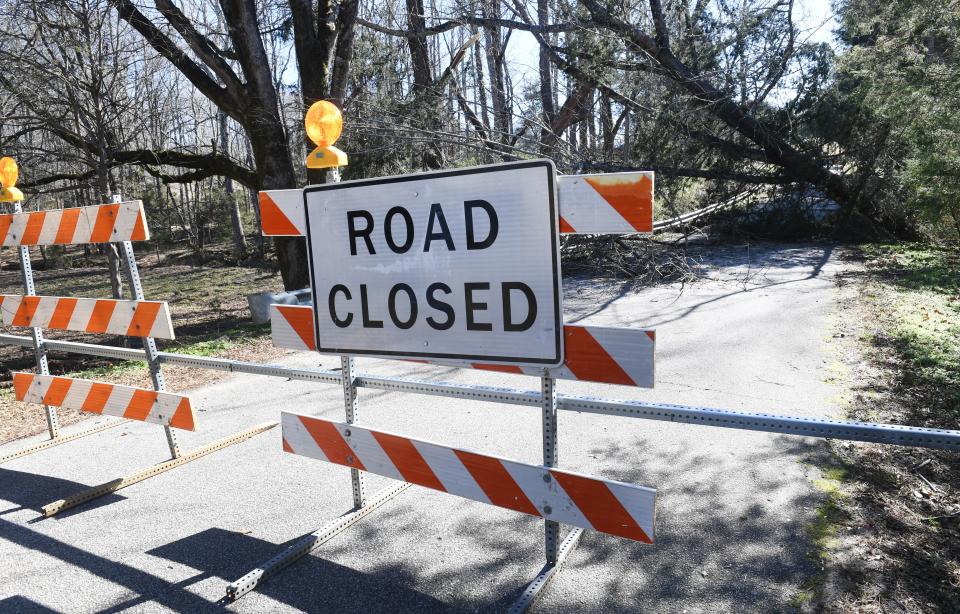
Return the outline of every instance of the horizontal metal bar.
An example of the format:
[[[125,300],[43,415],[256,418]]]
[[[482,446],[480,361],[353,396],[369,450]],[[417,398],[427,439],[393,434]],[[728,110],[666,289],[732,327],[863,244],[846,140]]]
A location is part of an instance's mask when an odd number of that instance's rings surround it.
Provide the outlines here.
[[[561,396],[558,401],[560,409],[607,415],[643,418],[655,420],[803,436],[807,436],[951,450],[960,451],[960,431],[824,419],[785,416],[772,414],[741,412],[711,408],[633,401],[617,401],[575,396]]]
[[[622,401],[588,397],[558,395],[558,408],[562,410],[785,434],[960,451],[960,431],[788,416],[669,404],[651,403],[635,400]],[[360,374],[356,379],[356,386],[382,390],[537,407],[541,404],[539,391],[460,384],[440,383]],[[271,376],[307,381],[341,384],[339,372],[321,369],[297,368],[161,352],[161,362],[191,367]],[[46,349],[126,359],[146,360],[142,351],[73,342],[44,340]],[[0,343],[32,348],[32,340],[28,337],[0,335]]]
[[[9,345],[32,348],[33,344],[32,339],[29,337],[5,334],[0,334],[0,344],[5,345]]]
[[[59,351],[112,358],[124,360],[136,360],[147,361],[143,349],[122,348],[118,347],[76,342],[45,339],[43,344],[48,351]]]
[[[372,376],[361,374],[355,380],[357,386],[375,389],[472,400],[505,403],[519,405],[540,407],[540,391],[526,391],[517,389],[461,384],[430,382],[398,378]]]

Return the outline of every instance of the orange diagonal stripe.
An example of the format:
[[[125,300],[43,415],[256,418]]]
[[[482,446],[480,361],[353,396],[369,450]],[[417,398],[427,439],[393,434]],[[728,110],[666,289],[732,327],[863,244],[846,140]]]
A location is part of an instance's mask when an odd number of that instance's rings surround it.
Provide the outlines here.
[[[77,208],[71,208],[62,210],[58,231],[53,243],[63,245],[72,243],[75,231],[77,226],[81,211]]]
[[[59,299],[55,308],[50,321],[47,326],[52,329],[68,329],[69,324],[79,299],[73,298],[65,297]]]
[[[261,191],[259,194],[259,200],[261,216],[261,226],[263,234],[267,236],[297,236],[303,234],[289,219],[269,195],[265,192]]]
[[[491,504],[536,516],[541,515],[506,469],[500,460],[493,458],[459,450],[453,451],[489,499]]]
[[[579,379],[588,381],[628,385],[636,385],[636,383],[621,367],[589,332],[585,327],[575,326],[564,326],[565,340],[565,366]]]
[[[40,297],[34,296],[23,296],[19,306],[11,322],[11,326],[18,326],[22,327],[31,326],[32,320],[40,301]]]
[[[560,233],[565,234],[574,234],[576,231],[568,221],[560,215],[559,220],[559,229]]]
[[[20,241],[20,245],[34,245],[38,242],[46,215],[46,212],[41,211],[29,214],[27,223]]]
[[[654,543],[610,490],[606,484],[598,480],[551,470],[553,476],[595,529],[599,531],[647,543]]]
[[[333,424],[327,421],[300,416],[300,421],[317,444],[330,462],[365,470],[364,465],[346,442],[343,437]]]
[[[34,378],[34,374],[19,372],[15,372],[13,375],[13,383],[15,392],[15,396],[18,401],[23,401],[26,396]]]
[[[170,426],[176,428],[193,431],[196,427],[195,422],[195,413],[189,397],[183,397],[179,403],[174,415],[170,421]]]
[[[638,232],[651,232],[653,220],[653,199],[652,182],[646,175],[642,175],[639,179],[631,177],[601,176],[585,177],[586,181],[605,200]]]
[[[122,416],[128,419],[143,421],[148,417],[155,404],[158,394],[157,392],[148,390],[136,389],[133,394]]]
[[[277,306],[278,311],[294,330],[308,349],[312,350],[316,349],[313,315],[313,309],[308,307],[303,307]]]
[[[0,214],[0,244],[3,244],[5,240],[13,221],[13,216],[10,214]]]
[[[136,310],[126,333],[126,336],[149,337],[154,323],[162,305],[160,302],[139,302],[136,307]]]
[[[116,301],[103,299],[105,300],[97,300],[93,309],[86,328],[86,332],[93,333],[102,333],[106,332],[117,303]]]
[[[137,213],[135,224],[130,237],[130,241],[143,241],[147,239],[146,225],[145,224],[143,209],[141,207]]]
[[[99,205],[96,220],[89,241],[91,243],[102,243],[111,242],[119,208],[119,204],[110,204],[106,205]]]
[[[405,481],[445,492],[447,491],[443,485],[412,442],[408,439],[388,434],[370,431],[371,433],[386,453]]]
[[[113,385],[95,382],[91,386],[89,391],[81,406],[81,410],[94,413],[102,413],[105,406],[113,390]]]
[[[483,363],[473,363],[472,367],[476,369],[486,370],[507,373],[523,374],[523,371],[521,367],[513,365],[503,365]]]
[[[43,404],[51,406],[61,406],[65,398],[68,393],[73,382],[70,378],[58,377],[53,377],[46,393],[43,399]]]

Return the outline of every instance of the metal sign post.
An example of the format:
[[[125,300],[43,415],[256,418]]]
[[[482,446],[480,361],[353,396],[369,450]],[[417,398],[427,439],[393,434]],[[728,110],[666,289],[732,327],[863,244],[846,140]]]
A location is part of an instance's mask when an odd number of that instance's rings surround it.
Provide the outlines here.
[[[341,363],[342,383],[344,398],[346,423],[352,424],[357,421],[359,405],[358,400],[358,392],[354,375],[354,360],[352,356],[341,355]],[[354,510],[360,510],[365,504],[364,476],[357,468],[351,468],[350,472]],[[326,172],[326,182],[330,184],[339,183],[341,179],[340,169],[335,167]]]

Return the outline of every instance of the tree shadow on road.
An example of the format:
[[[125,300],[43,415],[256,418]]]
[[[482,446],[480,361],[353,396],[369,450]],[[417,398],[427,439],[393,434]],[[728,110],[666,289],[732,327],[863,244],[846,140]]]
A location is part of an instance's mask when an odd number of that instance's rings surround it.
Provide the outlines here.
[[[48,608],[21,595],[14,595],[0,600],[0,612],[7,612],[19,614],[60,614],[55,610]]]
[[[40,510],[42,506],[59,499],[68,497],[88,489],[89,485],[66,479],[0,468],[0,499],[11,502],[19,507],[0,510],[0,516],[26,509]],[[62,517],[85,510],[93,509],[125,499],[122,495],[112,493],[83,504],[83,506],[62,512],[58,517]]]

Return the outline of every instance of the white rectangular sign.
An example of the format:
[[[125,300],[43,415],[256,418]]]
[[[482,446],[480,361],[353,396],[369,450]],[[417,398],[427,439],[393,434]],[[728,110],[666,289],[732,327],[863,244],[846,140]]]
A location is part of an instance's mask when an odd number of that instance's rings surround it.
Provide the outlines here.
[[[533,366],[559,366],[563,361],[563,344],[555,170],[549,159],[312,186],[303,190],[318,352],[395,357],[448,358]]]

